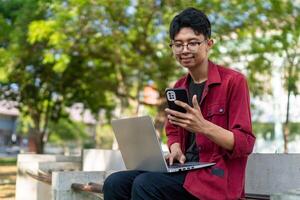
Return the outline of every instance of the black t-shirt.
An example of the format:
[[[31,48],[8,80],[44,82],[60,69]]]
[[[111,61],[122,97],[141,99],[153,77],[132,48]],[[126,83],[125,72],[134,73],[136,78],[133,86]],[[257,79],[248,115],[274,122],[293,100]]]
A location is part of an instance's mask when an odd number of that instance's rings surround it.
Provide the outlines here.
[[[188,134],[186,146],[186,152],[185,154],[187,163],[188,162],[198,162],[199,160],[199,151],[196,144],[196,138],[195,133],[193,133],[189,132]],[[191,106],[193,105],[192,102],[192,97],[195,95],[197,95],[197,101],[200,102],[205,85],[206,81],[201,83],[194,83],[194,82],[191,77],[189,81],[189,101]]]

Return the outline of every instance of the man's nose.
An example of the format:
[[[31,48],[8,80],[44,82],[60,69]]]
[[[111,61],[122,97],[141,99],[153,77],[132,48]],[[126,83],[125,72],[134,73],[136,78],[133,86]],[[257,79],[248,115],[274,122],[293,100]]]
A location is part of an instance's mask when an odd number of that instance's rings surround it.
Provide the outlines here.
[[[182,49],[182,53],[185,53],[189,52],[187,45],[183,45]]]
[[[183,45],[182,53],[189,53],[188,46],[189,45]]]

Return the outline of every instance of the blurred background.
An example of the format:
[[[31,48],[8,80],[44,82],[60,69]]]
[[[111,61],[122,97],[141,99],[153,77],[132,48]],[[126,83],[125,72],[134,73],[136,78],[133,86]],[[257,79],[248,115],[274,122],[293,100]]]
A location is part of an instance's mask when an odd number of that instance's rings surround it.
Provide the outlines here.
[[[159,1],[113,1],[71,0],[67,1],[57,0],[13,0],[9,1],[1,0],[0,11],[0,141],[1,153],[12,154],[22,151],[37,152],[69,153],[77,147],[90,148],[112,148],[114,139],[110,126],[110,120],[117,117],[148,114],[152,116],[159,133],[165,143],[163,126],[165,115],[163,111],[165,107],[164,90],[186,72],[176,64],[169,48],[168,26],[175,14],[189,6],[194,6],[206,12],[212,23],[213,38],[216,42],[209,58],[217,63],[224,64],[242,72],[248,77],[252,99],[253,128],[258,138],[255,152],[297,152],[297,145],[293,144],[299,140],[300,103],[298,94],[299,90],[299,33],[299,16],[300,5],[299,1],[226,1]]]
[[[132,0],[128,1],[92,0],[0,0],[0,154],[11,154],[24,151],[42,153],[80,153],[80,148],[113,148],[114,140],[110,124],[112,118],[147,114],[153,117],[158,132],[165,143],[163,125],[165,118],[164,109],[166,105],[163,91],[186,72],[175,61],[170,50],[168,31],[170,20],[182,9],[191,6],[201,9],[207,14],[212,24],[212,38],[216,41],[209,58],[217,63],[239,70],[247,76],[251,92],[253,128],[257,138],[255,152],[299,152],[300,114],[299,82],[300,70],[300,42],[300,2],[285,0],[249,1],[196,1],[154,0],[142,1]]]
[[[117,148],[110,124],[111,119],[128,116],[145,115],[152,116],[158,133],[165,144],[166,140],[164,131],[165,107],[164,90],[186,72],[175,61],[169,47],[170,40],[168,34],[169,23],[174,16],[183,9],[192,6],[204,11],[208,16],[212,24],[212,34],[215,44],[210,54],[210,60],[238,70],[247,76],[251,93],[253,129],[257,139],[254,151],[262,153],[300,153],[300,99],[299,95],[300,83],[300,0],[278,0],[250,1],[234,0],[230,1],[212,0],[185,1],[169,0],[28,0],[0,0],[0,151],[1,163],[11,163],[18,153],[27,152],[73,155],[80,154],[82,148]]]
[[[82,148],[116,148],[116,144],[110,124],[111,119],[128,116],[149,115],[153,118],[158,133],[165,144],[166,140],[164,131],[165,107],[164,90],[186,72],[175,61],[169,47],[168,27],[171,19],[184,8],[192,6],[202,10],[207,14],[212,24],[212,34],[215,44],[210,54],[210,60],[241,71],[248,79],[251,95],[253,128],[257,139],[254,152],[265,153],[300,153],[300,99],[299,95],[300,83],[300,0],[278,0],[250,1],[234,0],[230,1],[212,0],[183,1],[183,0],[16,0],[0,0],[0,165],[7,166],[13,164],[18,153],[27,152],[73,155],[79,155]],[[15,180],[1,177],[0,187]]]

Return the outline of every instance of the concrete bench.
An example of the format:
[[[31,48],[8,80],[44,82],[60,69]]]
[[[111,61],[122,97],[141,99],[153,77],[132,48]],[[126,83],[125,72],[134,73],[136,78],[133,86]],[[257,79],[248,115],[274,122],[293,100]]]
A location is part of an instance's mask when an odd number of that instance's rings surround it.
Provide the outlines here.
[[[113,150],[91,149],[87,149],[83,151],[83,161],[82,165],[83,167],[81,172],[62,172],[60,171],[52,173],[52,189],[53,199],[58,200],[70,200],[89,199],[93,200],[98,199],[102,199],[101,186],[107,176],[114,172],[122,170],[126,170],[126,168],[119,150]]]
[[[265,198],[268,197],[275,200],[279,193],[283,194],[295,189],[300,188],[300,154],[251,154],[249,158],[246,171],[246,193],[249,195],[253,195],[258,194]]]
[[[110,174],[119,170],[125,170],[125,167],[120,151],[90,149],[92,150],[84,150],[82,158],[80,157],[72,157],[48,155],[35,155],[31,154],[27,155],[20,155],[18,159],[18,165],[20,169],[19,177],[20,177],[19,185],[16,196],[20,199],[29,191],[31,192],[30,199],[41,199],[45,200],[56,199],[101,199],[101,194],[95,189],[95,185],[102,182]],[[88,191],[95,191],[99,194],[91,193],[81,193],[75,190],[75,188]],[[22,188],[22,185],[26,185],[28,187]],[[71,162],[61,162],[65,160]],[[84,183],[85,187],[81,188]],[[91,184],[85,184],[89,182]]]
[[[246,171],[246,183],[245,187],[246,193],[246,199],[270,199],[275,200],[288,199],[293,200],[294,195],[298,199],[300,191],[295,189],[300,188],[300,154],[251,154],[249,158]],[[83,153],[83,171],[79,172],[66,172],[58,171],[52,173],[52,195],[54,200],[83,199],[102,199],[101,190],[102,184],[108,175],[116,171],[125,170],[125,166],[119,151],[105,150],[94,150],[85,150]]]
[[[48,155],[42,154],[44,155],[34,154],[19,154],[17,160],[17,172],[16,187],[16,191],[15,200],[23,200],[26,196],[26,199],[35,200],[39,200],[41,199],[46,200],[51,199],[51,185],[47,184],[44,182],[35,180],[30,177],[27,172],[32,172],[32,174],[40,171],[48,173],[54,170],[56,171],[67,170],[81,170],[82,167],[81,156],[74,156],[52,155]]]
[[[299,200],[300,198],[300,189],[295,189],[291,190],[284,192],[272,195],[272,200]]]
[[[71,188],[71,185],[75,183],[78,184],[84,184],[88,182],[94,182],[98,183],[103,181],[104,180],[106,176],[106,172],[95,171],[91,172],[93,171],[87,172],[82,171],[78,172],[53,172],[52,177],[52,195],[54,200],[97,200],[102,199],[102,195],[101,193],[89,192],[82,192],[76,191]]]
[[[299,199],[297,195],[299,195],[300,191],[295,189],[300,187],[300,154],[251,154],[249,158],[246,170],[246,181],[245,185],[246,195],[246,199],[262,199],[260,200],[269,199],[287,199],[288,195],[291,197],[295,196]],[[99,191],[99,184],[97,188]],[[100,183],[99,181],[96,183]]]

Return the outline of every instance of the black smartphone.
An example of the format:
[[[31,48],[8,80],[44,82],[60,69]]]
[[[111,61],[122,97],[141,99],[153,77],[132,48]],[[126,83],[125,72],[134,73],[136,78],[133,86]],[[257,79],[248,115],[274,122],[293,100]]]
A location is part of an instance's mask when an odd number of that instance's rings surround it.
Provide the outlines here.
[[[188,95],[186,89],[180,88],[167,88],[165,91],[166,98],[168,103],[168,107],[173,110],[175,110],[179,112],[186,113],[186,110],[182,107],[175,104],[175,100],[178,100],[186,103],[189,104],[188,101]]]

